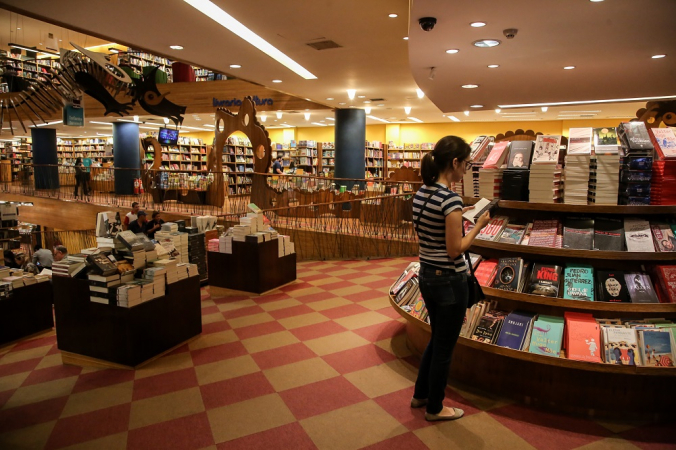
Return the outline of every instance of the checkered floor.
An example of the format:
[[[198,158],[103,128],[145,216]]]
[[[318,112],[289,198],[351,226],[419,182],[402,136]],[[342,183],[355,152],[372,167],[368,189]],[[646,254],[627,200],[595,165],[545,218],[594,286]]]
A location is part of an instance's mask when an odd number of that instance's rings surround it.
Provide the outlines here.
[[[204,449],[355,449],[363,447],[389,449],[522,449],[676,449],[675,425],[644,422],[603,422],[546,413],[458,386],[448,387],[446,404],[463,408],[467,416],[461,420],[442,424],[425,423],[422,410],[411,410],[408,406],[416,373],[416,361],[405,348],[404,322],[388,304],[386,290],[411,258],[371,261],[305,262],[298,265],[298,281],[263,296],[226,296],[217,288],[203,288],[202,298],[204,331],[201,337],[137,371],[87,369],[62,365],[54,332],[0,350],[0,449]]]

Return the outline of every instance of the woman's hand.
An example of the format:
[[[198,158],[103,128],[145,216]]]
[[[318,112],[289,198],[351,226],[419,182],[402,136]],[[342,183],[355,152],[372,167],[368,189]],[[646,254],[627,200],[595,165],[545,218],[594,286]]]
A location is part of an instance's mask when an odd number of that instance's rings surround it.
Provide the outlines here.
[[[479,229],[483,229],[489,222],[491,218],[490,217],[490,212],[486,211],[476,220],[476,223],[475,227]]]
[[[473,206],[464,207],[462,210],[463,215],[466,211],[467,211],[471,210],[475,208],[476,207],[472,205]]]

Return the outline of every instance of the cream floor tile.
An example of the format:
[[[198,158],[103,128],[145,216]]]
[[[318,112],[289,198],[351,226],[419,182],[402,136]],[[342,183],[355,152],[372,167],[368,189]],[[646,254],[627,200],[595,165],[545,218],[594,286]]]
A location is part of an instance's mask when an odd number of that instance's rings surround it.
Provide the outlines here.
[[[202,315],[202,322],[203,324],[207,324],[217,322],[224,320],[224,318],[221,312],[215,312],[215,313],[204,315]]]
[[[188,368],[193,366],[192,358],[189,352],[185,352],[177,354],[164,356],[153,361],[139,369],[135,371],[135,379],[139,379],[147,377],[166,373],[182,369]]]
[[[47,352],[51,349],[52,345],[48,345],[40,347],[19,351],[15,351],[7,354],[0,359],[0,365],[8,364],[26,360],[45,356]]]
[[[344,297],[348,295],[354,294],[370,290],[370,288],[363,286],[357,285],[349,286],[344,288],[336,289],[330,291],[335,295],[340,297]]]
[[[211,383],[241,376],[260,371],[261,370],[250,355],[244,355],[244,356],[223,360],[212,363],[200,365],[195,367],[196,376],[200,385],[203,385]]]
[[[382,298],[376,298],[369,300],[357,303],[362,306],[371,310],[376,310],[384,308],[389,305],[389,300],[385,293]]]
[[[284,425],[295,421],[295,417],[278,394],[271,394],[218,408],[212,409],[207,412],[214,438],[216,443],[224,442]]]
[[[353,302],[343,298],[338,297],[332,298],[309,303],[306,305],[316,311],[322,311],[338,307],[352,304]]]
[[[36,367],[35,369],[40,369],[62,365],[62,358],[60,353],[49,355],[44,357]]]
[[[126,403],[131,402],[133,391],[133,381],[95,389],[70,395],[62,413],[60,417],[66,417],[89,412]]]
[[[358,371],[346,374],[345,377],[348,380],[370,398],[373,398],[414,386],[416,373],[412,372],[409,366],[396,360],[388,363],[382,364]]]
[[[349,269],[359,269],[371,267],[374,263],[370,261],[356,261],[356,262],[343,265],[344,268]]]
[[[217,305],[216,304],[213,300],[202,300],[201,303],[201,307],[202,309]]]
[[[491,417],[485,411],[457,420],[437,424],[417,430],[413,432],[432,450],[463,449],[489,450],[498,449],[519,449],[530,450],[535,449],[530,444]]]
[[[261,304],[261,308],[267,312],[291,307],[303,304],[295,299],[291,298],[289,299],[285,299],[268,303]]]
[[[0,434],[0,448],[4,449],[21,450],[27,450],[40,449],[44,448],[57,421],[51,421],[5,433]]]
[[[310,359],[262,371],[277,392],[309,384],[338,376],[340,374],[321,358]]]
[[[306,341],[304,343],[319,356],[323,356],[329,354],[350,349],[369,344],[370,342],[354,333],[350,331],[331,335]]]
[[[316,270],[307,269],[303,269],[298,277],[302,282],[305,278],[318,275],[322,274],[322,272],[314,271]],[[300,264],[299,267],[301,267]]]
[[[576,448],[576,450],[637,450],[640,448],[628,441],[619,437],[609,437],[604,439]]]
[[[484,411],[489,411],[515,402],[507,398],[504,398],[492,395],[486,395],[486,394],[463,385],[459,385],[456,381],[450,384],[451,388],[480,409]]]
[[[363,272],[376,275],[386,272],[389,272],[393,270],[391,267],[375,267],[377,268],[363,270]],[[402,273],[405,267],[406,266],[402,266]],[[394,279],[393,282],[395,281]]]
[[[228,322],[232,328],[238,328],[274,321],[274,317],[266,312],[260,313],[232,319],[229,319]]]
[[[238,337],[233,330],[228,330],[220,332],[205,335],[204,334],[199,337],[193,341],[189,345],[189,350],[195,350],[210,347],[223,344],[237,341]]]
[[[301,327],[329,321],[329,318],[317,312],[310,313],[281,319],[278,322],[287,329],[289,330]]]
[[[30,374],[32,372],[28,371],[29,372],[24,372],[11,375],[0,378],[0,392],[7,391],[7,390],[19,388],[25,380]]]
[[[321,293],[325,291],[319,287],[313,286],[314,287],[310,287],[296,290],[289,292],[288,293],[291,297],[296,298],[309,295]]]
[[[322,286],[328,284],[334,283],[338,283],[344,281],[343,279],[332,276],[326,273],[326,277],[315,280],[309,281],[308,283],[313,285],[314,286]]]
[[[367,312],[341,318],[334,319],[335,322],[343,326],[349,330],[353,330],[377,324],[391,321],[390,318],[374,311]]]
[[[249,353],[255,353],[280,347],[300,342],[291,332],[287,331],[278,332],[256,337],[245,339],[241,341],[244,346]]]
[[[77,376],[73,376],[43,383],[18,388],[6,403],[2,409],[7,409],[55,398],[65,396],[70,394],[78,378]]]
[[[300,422],[319,450],[348,450],[361,448],[404,433],[408,431],[406,427],[400,423],[373,401],[366,401],[306,419]]]
[[[250,299],[246,299],[244,300],[240,300],[231,302],[223,303],[217,303],[218,309],[222,312],[234,310],[252,306],[256,306],[258,304],[254,300]]]
[[[341,268],[340,270],[325,272],[327,276],[335,277],[339,277],[347,275],[353,275],[361,273],[359,270],[352,269],[348,268]]]
[[[364,276],[356,278],[352,278],[351,277],[350,282],[361,285],[368,283],[369,283],[382,280],[384,277],[378,275],[366,274],[366,276]]]
[[[72,446],[67,447],[59,450],[89,450],[93,449],[98,450],[117,450],[126,448],[127,442],[127,432],[123,432],[111,435]]]
[[[398,357],[403,358],[411,355],[412,353],[408,348],[406,342],[406,334],[399,334],[399,335],[381,340],[375,342],[375,346],[376,345]]]
[[[130,429],[138,428],[149,425],[179,418],[198,413],[205,410],[199,387],[191,388],[132,402],[129,424]]]

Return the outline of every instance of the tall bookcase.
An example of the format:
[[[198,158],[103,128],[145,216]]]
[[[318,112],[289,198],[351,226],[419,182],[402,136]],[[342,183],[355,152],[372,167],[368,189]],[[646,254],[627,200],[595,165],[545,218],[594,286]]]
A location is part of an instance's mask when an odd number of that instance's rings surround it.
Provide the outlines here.
[[[323,142],[318,145],[318,150],[321,154],[320,167],[319,173],[327,176],[335,171],[335,147],[334,142]]]
[[[26,139],[17,139],[5,143],[2,152],[3,168],[2,181],[16,181],[27,173],[30,173],[30,168],[26,164],[32,164],[32,147],[30,142]]]
[[[186,140],[176,145],[161,147],[162,151],[161,170],[168,170],[196,172],[206,172],[207,163],[208,147],[199,140]],[[143,162],[146,169],[150,168],[154,162],[154,154],[151,152],[145,152],[143,156]]]
[[[384,146],[382,142],[374,141],[365,141],[365,178],[381,178],[386,177],[385,170],[386,170],[384,160]]]
[[[318,174],[318,149],[316,141],[306,140],[300,140],[295,150],[291,148],[291,157],[294,162],[297,169],[301,169],[308,174]]]
[[[396,146],[391,143],[387,147],[387,167],[388,171],[401,167],[420,168],[421,158],[434,149],[434,143],[407,143],[401,146]]]
[[[106,155],[105,149],[107,145],[112,145],[112,138],[108,139],[98,138],[83,138],[81,139],[57,139],[57,155],[59,164],[68,165],[73,165],[77,158],[89,158],[94,162],[99,164],[108,163],[112,163],[113,159],[112,154]]]
[[[254,173],[254,156],[251,144],[248,139],[234,136],[230,136],[227,141],[223,149],[222,155],[223,171],[228,172],[225,182],[226,186],[226,194],[230,196],[243,195],[247,195],[251,193],[251,187],[252,181],[251,177],[248,173]]]

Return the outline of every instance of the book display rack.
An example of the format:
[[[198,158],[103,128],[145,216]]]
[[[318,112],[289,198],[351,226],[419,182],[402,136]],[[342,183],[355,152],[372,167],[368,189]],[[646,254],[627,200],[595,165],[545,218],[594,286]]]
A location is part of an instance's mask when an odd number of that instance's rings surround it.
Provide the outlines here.
[[[290,156],[295,163],[296,169],[301,169],[304,173],[311,174],[317,174],[319,165],[318,161],[320,158],[318,157],[320,149],[318,149],[316,141],[306,140],[300,140],[296,148],[291,150]]]
[[[52,284],[48,282],[40,282],[12,290],[9,297],[0,299],[0,345],[8,343],[52,328],[54,324],[52,309]]]
[[[321,151],[321,168],[320,173],[324,173],[324,176],[329,176],[334,172],[335,168],[335,146],[334,142],[323,142],[319,144]]]
[[[57,148],[58,164],[73,165],[78,157],[82,159],[89,158],[96,164],[101,165],[104,163],[112,163],[113,159],[112,152],[107,152],[106,148],[112,148],[112,138],[108,139],[99,138],[67,139],[58,139],[57,140]]]
[[[235,136],[229,136],[222,152],[223,170],[232,173],[227,175],[226,182],[227,186],[226,193],[229,196],[234,196],[247,195],[251,193],[252,179],[247,173],[253,173],[254,169],[254,159],[253,150],[249,139]]]
[[[546,247],[476,239],[470,250],[484,259],[477,266],[477,275],[486,297],[486,310],[470,309],[454,353],[450,376],[473,386],[543,407],[553,407],[575,413],[612,416],[629,411],[636,414],[669,414],[676,391],[674,359],[674,340],[664,355],[651,353],[653,347],[645,349],[650,334],[668,339],[676,330],[676,290],[674,286],[674,251],[619,251]],[[496,216],[517,217],[524,222],[554,218],[565,224],[569,215],[620,220],[639,215],[651,224],[670,221],[676,212],[675,206],[603,206],[531,203],[500,201]],[[416,292],[407,302],[390,291],[390,303],[407,321],[407,344],[414,353],[421,355],[429,341],[431,329],[427,321],[424,303]],[[563,277],[567,267],[589,267],[594,279],[586,283],[612,295],[591,296],[591,300],[572,299],[565,294],[572,288]],[[520,259],[530,262],[531,271],[526,270],[521,288],[510,289],[508,285],[515,277],[493,283],[494,278],[501,276],[500,263]],[[505,343],[500,332],[508,326],[504,319],[513,315],[531,320],[530,330],[517,345]],[[650,302],[644,302],[631,286],[625,299],[612,297],[625,289],[623,274],[640,275],[640,281],[659,294]],[[557,331],[563,336],[547,338],[559,347],[540,350],[532,344],[535,334]],[[637,337],[637,341],[620,343],[614,354],[607,329],[617,333],[624,332]],[[577,334],[575,320],[596,327],[595,341]],[[560,267],[559,276],[551,276],[557,270],[545,273],[538,268]],[[499,324],[496,331],[483,326],[482,321]],[[588,355],[582,357],[576,353],[579,342]],[[483,277],[487,266],[492,275],[488,284]],[[547,322],[547,326],[532,325],[536,320]],[[491,271],[489,261],[498,264]],[[516,268],[509,273],[518,275]]]
[[[365,141],[365,178],[384,178],[385,165],[383,156],[384,154],[384,146],[382,142],[374,141]]]
[[[27,181],[26,177],[30,176],[31,168],[27,171],[24,165],[32,163],[32,145],[26,138],[13,140],[6,142],[1,151],[2,165],[2,169],[0,172],[0,181],[17,181],[22,180]]]
[[[188,141],[187,137],[183,142],[176,145],[168,146],[162,146],[162,157],[160,170],[171,170],[193,172],[206,172],[208,150],[208,146],[204,144],[199,140],[192,139]],[[154,160],[154,154],[146,151],[143,158],[144,166],[147,170],[152,167]]]

